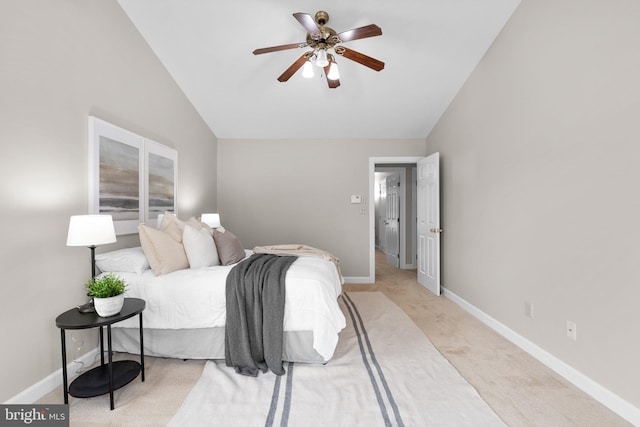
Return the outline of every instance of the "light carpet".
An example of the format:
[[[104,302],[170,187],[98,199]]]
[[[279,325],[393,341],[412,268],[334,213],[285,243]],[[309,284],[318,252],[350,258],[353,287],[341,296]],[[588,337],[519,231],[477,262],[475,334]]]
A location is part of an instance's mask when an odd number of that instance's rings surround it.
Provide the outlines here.
[[[222,361],[208,361],[201,377],[169,425],[174,427],[191,426],[359,426],[504,426],[503,422],[480,397],[476,391],[445,359],[403,311],[380,292],[354,292],[343,294],[340,303],[347,319],[347,327],[340,334],[340,340],[333,359],[327,365],[285,364],[286,375],[261,374],[256,378],[238,375]]]

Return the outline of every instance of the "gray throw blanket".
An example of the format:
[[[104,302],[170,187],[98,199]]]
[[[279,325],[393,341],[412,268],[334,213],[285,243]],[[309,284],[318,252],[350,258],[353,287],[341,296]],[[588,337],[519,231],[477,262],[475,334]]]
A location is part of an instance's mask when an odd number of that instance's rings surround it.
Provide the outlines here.
[[[269,254],[254,254],[250,258],[239,263],[229,273],[226,283],[225,361],[227,366],[234,367],[237,373],[256,377],[260,371],[265,372],[269,369],[277,375],[285,374],[282,361],[284,308],[285,300],[285,276],[289,267],[298,258],[294,256],[280,256]]]

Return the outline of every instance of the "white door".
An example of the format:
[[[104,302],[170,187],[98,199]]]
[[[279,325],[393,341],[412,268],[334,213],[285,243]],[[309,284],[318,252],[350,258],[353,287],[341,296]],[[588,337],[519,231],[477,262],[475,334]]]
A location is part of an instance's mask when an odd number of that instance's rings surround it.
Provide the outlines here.
[[[439,173],[439,153],[435,153],[417,162],[417,177],[418,187],[417,191],[418,255],[418,282],[436,295],[440,295],[440,234],[442,230],[440,226]]]
[[[386,182],[386,193],[387,215],[385,224],[386,230],[386,238],[385,251],[387,263],[399,268],[400,254],[400,239],[399,228],[400,214],[399,185],[399,174],[395,173],[387,177]]]

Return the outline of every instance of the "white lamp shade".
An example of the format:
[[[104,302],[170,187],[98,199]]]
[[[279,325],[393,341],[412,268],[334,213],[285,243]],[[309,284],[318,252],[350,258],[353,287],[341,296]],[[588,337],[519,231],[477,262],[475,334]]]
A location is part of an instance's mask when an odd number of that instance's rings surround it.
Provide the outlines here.
[[[329,65],[329,63],[326,50],[320,48],[317,52],[316,58],[316,62],[315,64],[319,67],[324,67],[328,65]]]
[[[305,78],[313,78],[314,76],[313,66],[311,62],[310,61],[306,61],[303,68],[302,76]]]
[[[330,80],[338,80],[340,77],[338,67],[336,63],[332,61],[330,68],[329,67],[329,72],[326,77]]]
[[[94,246],[116,242],[115,232],[113,222],[111,215],[79,215],[75,216],[71,216],[70,219],[66,246]]]
[[[221,226],[220,219],[220,217],[218,213],[204,213],[201,217],[201,221],[206,224],[210,227],[215,228],[217,228]]]

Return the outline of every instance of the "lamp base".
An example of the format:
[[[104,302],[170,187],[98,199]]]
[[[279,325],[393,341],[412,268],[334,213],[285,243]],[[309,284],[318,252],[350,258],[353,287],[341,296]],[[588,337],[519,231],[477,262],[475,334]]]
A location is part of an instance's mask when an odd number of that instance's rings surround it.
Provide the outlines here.
[[[94,313],[95,311],[94,305],[93,304],[93,300],[91,300],[91,301],[85,304],[78,306],[77,307],[79,312],[82,313]]]

